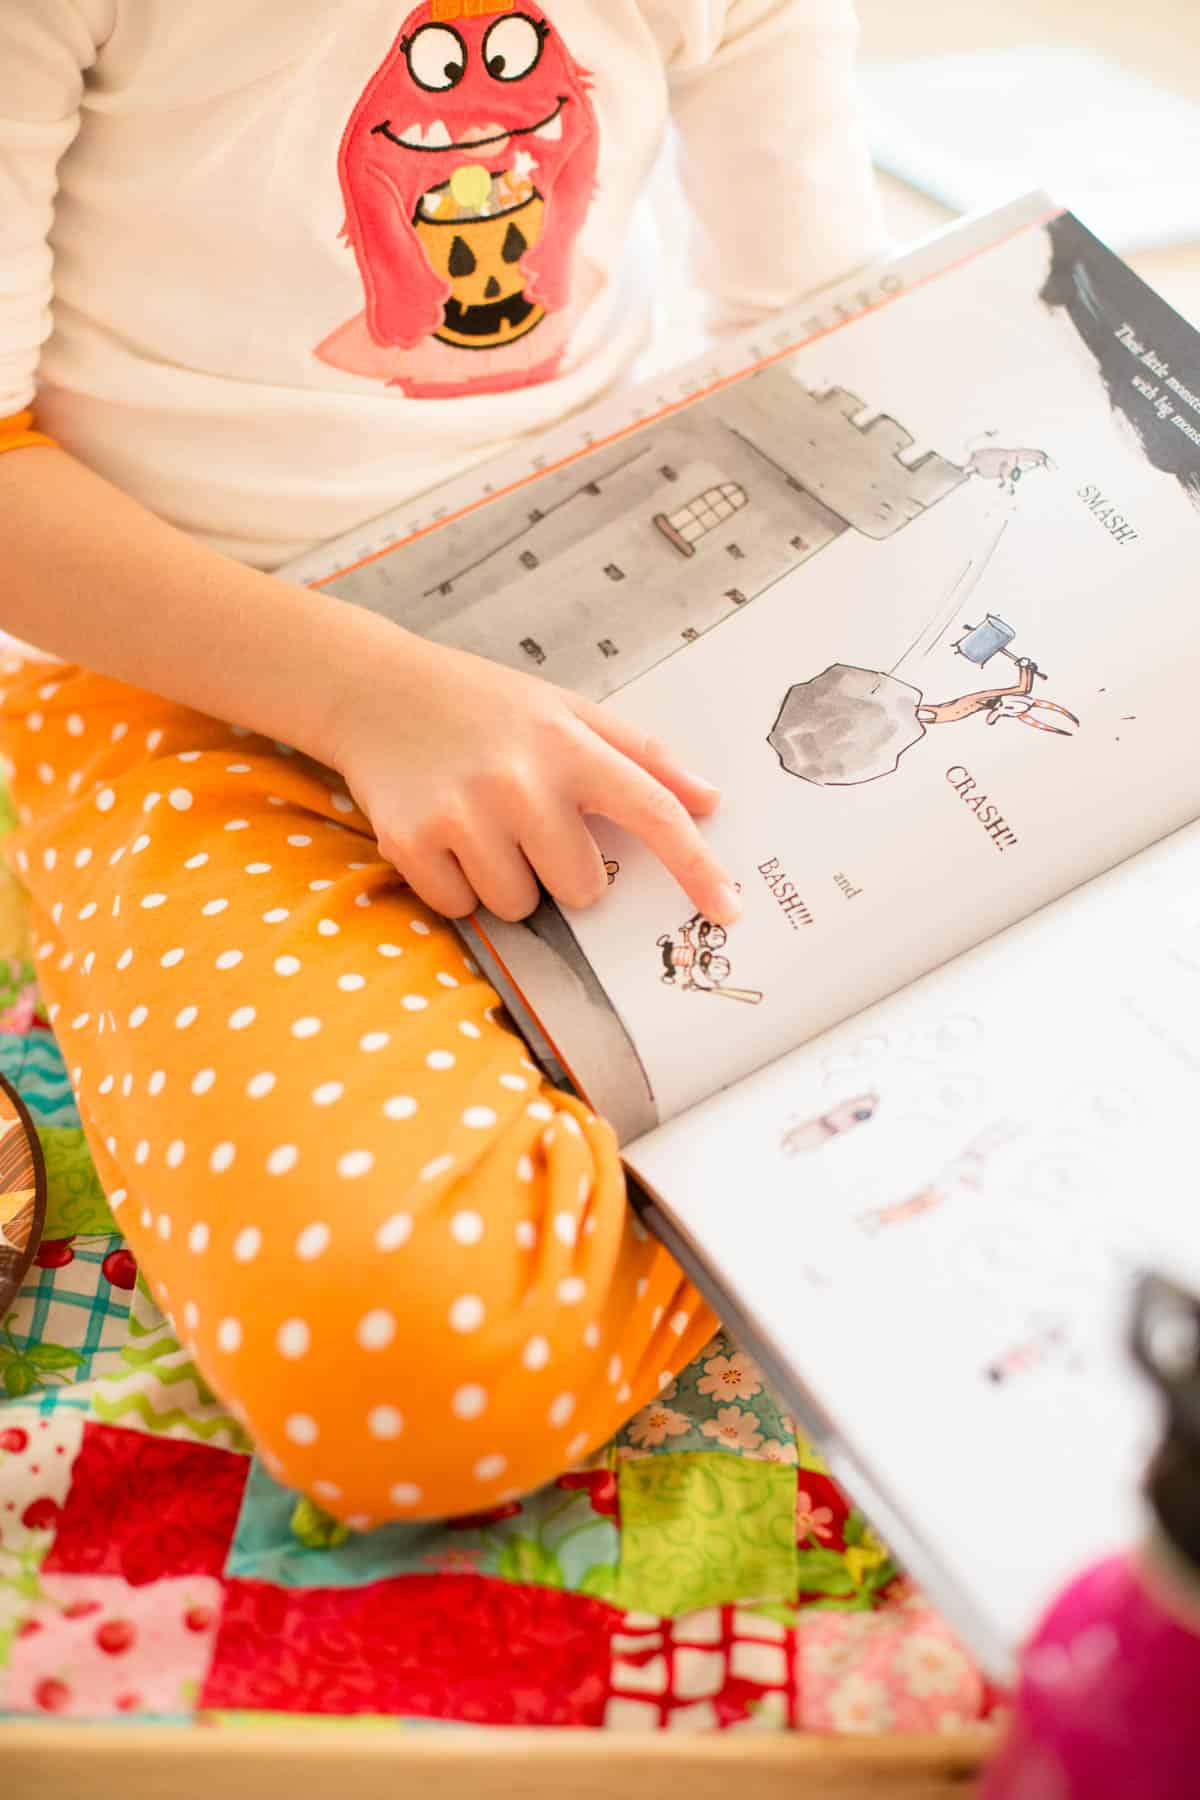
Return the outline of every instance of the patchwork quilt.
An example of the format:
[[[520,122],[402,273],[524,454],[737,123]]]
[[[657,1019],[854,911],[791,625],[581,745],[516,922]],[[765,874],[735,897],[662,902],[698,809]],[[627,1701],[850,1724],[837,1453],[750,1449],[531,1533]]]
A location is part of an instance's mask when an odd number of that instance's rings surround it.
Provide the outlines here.
[[[276,1484],[157,1310],[105,1202],[26,952],[21,890],[0,871],[0,1074],[23,1105],[7,1109],[40,1143],[47,1178],[37,1258],[0,1312],[0,1719],[46,1715],[101,1721],[123,1716],[183,1728],[317,1718],[367,1730],[525,1725],[604,1727],[616,1731],[790,1729],[861,1733],[952,1730],[983,1715],[989,1700],[978,1672],[832,1480],[749,1356],[723,1335],[600,1454],[531,1497],[476,1516],[352,1535],[312,1503]],[[0,1238],[30,1226],[29,1175],[0,1132]]]

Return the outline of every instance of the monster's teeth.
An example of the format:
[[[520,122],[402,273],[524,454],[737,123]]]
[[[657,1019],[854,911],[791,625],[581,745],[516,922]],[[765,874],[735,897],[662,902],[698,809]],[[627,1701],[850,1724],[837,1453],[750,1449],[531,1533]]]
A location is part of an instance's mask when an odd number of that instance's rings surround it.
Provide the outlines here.
[[[425,136],[424,144],[426,149],[435,148],[448,148],[452,141],[447,127],[444,122],[439,119],[429,126]]]
[[[551,140],[561,140],[563,133],[563,123],[561,110],[545,124],[537,128],[534,134],[536,137]]]
[[[399,141],[414,147],[424,147],[424,136],[421,124],[417,122],[404,128],[399,134]]]

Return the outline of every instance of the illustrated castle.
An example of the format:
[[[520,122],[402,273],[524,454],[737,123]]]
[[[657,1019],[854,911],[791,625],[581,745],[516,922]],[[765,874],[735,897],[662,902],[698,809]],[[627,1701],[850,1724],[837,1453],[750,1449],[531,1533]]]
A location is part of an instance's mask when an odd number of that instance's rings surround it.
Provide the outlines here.
[[[868,415],[866,403],[842,387],[810,392],[784,365],[760,371],[457,522],[328,586],[331,591],[394,617],[409,629],[547,677],[594,699],[604,698],[722,622],[849,530],[877,540],[889,538],[970,479],[969,471],[930,451],[916,456],[914,440],[894,418]]]

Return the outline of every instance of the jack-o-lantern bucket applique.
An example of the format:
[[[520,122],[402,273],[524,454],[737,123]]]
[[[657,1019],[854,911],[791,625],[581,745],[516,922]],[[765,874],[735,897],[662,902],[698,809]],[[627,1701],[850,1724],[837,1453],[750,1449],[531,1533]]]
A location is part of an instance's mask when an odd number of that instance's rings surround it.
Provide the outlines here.
[[[16,1092],[4,1078],[0,1076],[0,1318],[14,1297],[36,1252],[44,1227],[46,1199],[46,1179],[43,1155],[32,1120]]]
[[[467,349],[495,349],[532,332],[545,318],[545,307],[529,297],[521,261],[542,235],[546,204],[529,181],[516,180],[506,174],[496,178],[479,165],[461,168],[449,182],[423,195],[413,226],[432,267],[450,283],[451,295],[445,302],[442,326],[433,334],[443,342]]]

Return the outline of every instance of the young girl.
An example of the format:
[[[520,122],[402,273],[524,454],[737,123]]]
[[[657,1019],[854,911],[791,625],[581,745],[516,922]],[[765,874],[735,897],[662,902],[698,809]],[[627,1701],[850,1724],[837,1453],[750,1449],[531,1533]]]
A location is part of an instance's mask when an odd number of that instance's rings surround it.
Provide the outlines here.
[[[864,263],[883,240],[853,101],[851,0],[498,0],[205,0],[6,0],[0,14],[0,450],[0,507],[6,550],[0,625],[54,659],[4,664],[0,741],[21,823],[5,852],[29,892],[38,973],[106,1192],[156,1294],[211,1383],[247,1425],[272,1472],[353,1525],[479,1510],[544,1481],[603,1442],[705,1344],[715,1320],[629,1210],[613,1133],[583,1105],[543,1082],[445,920],[484,904],[511,920],[533,908],[538,878],[564,904],[590,905],[606,881],[585,816],[601,813],[642,836],[712,920],[731,920],[737,898],[696,825],[717,803],[713,789],[607,710],[539,681],[424,642],[367,612],[271,576],[280,563],[568,414],[622,380],[647,337],[646,255],[636,218],[669,119],[679,128],[682,175],[717,329],[750,321]]]

